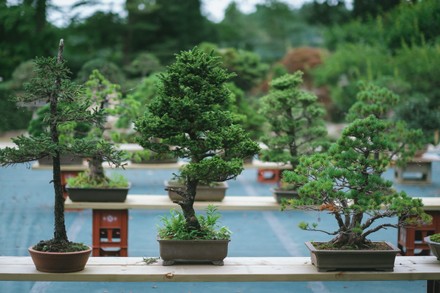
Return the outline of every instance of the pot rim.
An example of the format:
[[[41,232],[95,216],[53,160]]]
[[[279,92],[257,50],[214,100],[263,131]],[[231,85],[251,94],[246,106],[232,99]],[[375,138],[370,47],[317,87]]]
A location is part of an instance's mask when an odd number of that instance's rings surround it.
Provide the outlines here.
[[[93,251],[91,247],[87,245],[88,249],[86,250],[77,251],[69,252],[57,252],[41,251],[33,249],[33,246],[30,246],[28,249],[29,252],[31,252],[39,254],[59,255],[60,254],[67,255],[72,254],[70,255],[81,253],[85,253]]]

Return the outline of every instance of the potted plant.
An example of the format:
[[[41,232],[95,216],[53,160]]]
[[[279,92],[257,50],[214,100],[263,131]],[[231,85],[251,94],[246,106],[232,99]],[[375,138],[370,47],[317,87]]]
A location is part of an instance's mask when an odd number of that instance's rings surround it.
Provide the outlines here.
[[[233,124],[233,116],[229,110],[230,94],[224,83],[233,75],[222,69],[219,58],[195,48],[189,51],[184,51],[177,55],[175,63],[169,66],[167,72],[161,76],[161,84],[158,94],[147,108],[143,116],[136,123],[136,128],[139,133],[139,143],[145,148],[160,153],[171,153],[188,161],[175,176],[185,184],[182,188],[174,187],[166,188],[179,194],[179,199],[173,201],[181,207],[185,223],[185,229],[197,239],[205,233],[197,217],[193,206],[197,193],[197,187],[200,182],[220,182],[236,178],[243,171],[243,158],[253,155],[258,152],[259,148],[238,125]],[[192,252],[200,250],[195,243],[203,243],[204,239],[196,242],[186,247]],[[178,255],[174,260],[191,260]],[[163,241],[159,244],[162,248]]]
[[[200,262],[207,261],[215,265],[223,265],[223,259],[227,256],[228,248],[228,244],[230,240],[231,234],[230,230],[224,226],[219,226],[218,222],[220,215],[215,206],[209,205],[206,210],[206,215],[195,215],[203,232],[195,236],[194,231],[187,229],[187,222],[183,213],[171,209],[170,216],[161,218],[162,224],[158,229],[158,234],[160,246],[160,254],[164,266],[173,265],[176,261],[183,260],[188,260]]]
[[[327,133],[324,118],[325,112],[324,108],[320,104],[316,95],[301,89],[302,81],[302,72],[298,71],[293,74],[286,74],[273,80],[270,85],[271,87],[269,93],[261,99],[261,103],[260,114],[266,118],[269,125],[269,134],[262,138],[262,142],[266,144],[268,148],[261,151],[261,159],[264,161],[279,162],[290,164],[292,171],[297,165],[300,157],[324,150],[328,140],[326,139]],[[296,197],[297,193],[291,184],[281,183],[273,192],[278,203],[284,198],[291,198]]]
[[[361,269],[393,270],[395,257],[399,250],[389,243],[373,242],[368,239],[371,234],[380,230],[401,225],[422,223],[430,220],[428,215],[424,213],[421,200],[409,197],[405,192],[398,192],[392,188],[392,183],[381,176],[387,169],[392,159],[396,158],[401,165],[412,156],[417,148],[417,143],[422,135],[421,131],[409,129],[403,122],[378,118],[381,112],[388,112],[386,101],[398,99],[396,95],[387,90],[373,86],[365,86],[358,95],[359,102],[352,107],[349,114],[358,117],[345,128],[340,138],[324,153],[301,157],[300,162],[294,172],[287,171],[283,179],[298,188],[298,198],[289,201],[288,206],[310,210],[327,212],[335,218],[337,225],[334,231],[321,230],[317,224],[300,223],[300,229],[323,232],[334,237],[328,242],[309,242],[305,245],[310,249],[312,261],[319,271]],[[398,222],[386,222],[386,218],[398,217]]]
[[[118,85],[113,84],[106,79],[98,70],[94,70],[85,85],[85,97],[92,102],[96,111],[102,112],[99,122],[90,127],[86,140],[94,143],[93,148],[87,149],[83,156],[88,158],[89,169],[75,177],[68,178],[66,187],[69,197],[72,201],[103,202],[122,202],[126,199],[130,186],[126,178],[119,174],[113,174],[113,176],[106,176],[104,169],[103,164],[106,161],[115,166],[121,166],[123,161],[127,159],[125,152],[116,149],[110,140],[106,139],[104,134],[106,118],[111,111],[112,99],[116,103],[120,94]]]
[[[431,235],[424,238],[424,241],[429,244],[428,245],[432,253],[436,256],[439,261],[440,259],[440,233],[436,233],[436,234]]]
[[[54,212],[54,235],[52,239],[40,242],[28,249],[37,269],[46,272],[70,272],[83,270],[91,251],[90,247],[77,243],[72,243],[68,239],[65,227],[63,190],[61,182],[60,157],[63,154],[83,155],[86,150],[95,148],[96,142],[83,139],[75,139],[69,144],[63,143],[59,138],[59,127],[72,121],[87,121],[91,123],[99,119],[103,115],[100,110],[92,111],[90,100],[83,95],[81,87],[71,82],[69,76],[70,72],[66,66],[63,56],[64,43],[61,39],[57,58],[39,58],[35,59],[36,69],[36,76],[26,86],[26,93],[16,99],[20,102],[25,103],[43,101],[49,104],[50,111],[45,117],[44,121],[48,126],[49,131],[36,136],[18,136],[12,140],[17,146],[13,148],[5,148],[0,150],[0,163],[4,166],[28,162],[50,155],[52,159],[53,181],[55,199]]]

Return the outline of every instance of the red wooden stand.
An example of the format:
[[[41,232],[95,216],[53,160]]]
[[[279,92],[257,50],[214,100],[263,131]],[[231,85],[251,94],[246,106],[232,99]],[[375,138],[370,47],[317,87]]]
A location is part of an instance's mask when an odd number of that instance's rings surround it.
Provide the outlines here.
[[[428,244],[424,242],[424,237],[437,233],[440,233],[440,211],[425,211],[432,216],[432,223],[428,225],[405,227],[399,227],[398,232],[398,248],[402,251],[402,255],[408,256],[421,255],[430,255],[430,250]]]
[[[93,247],[92,256],[128,256],[128,210],[97,210],[93,209]]]
[[[278,183],[281,179],[281,174],[283,170],[281,169],[258,169],[257,178],[258,182],[265,183]]]

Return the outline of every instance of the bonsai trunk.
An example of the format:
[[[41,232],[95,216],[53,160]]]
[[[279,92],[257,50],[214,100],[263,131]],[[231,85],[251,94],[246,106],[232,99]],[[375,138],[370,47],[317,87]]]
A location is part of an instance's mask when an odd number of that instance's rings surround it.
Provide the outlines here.
[[[368,245],[368,243],[363,235],[364,234],[360,234],[352,232],[347,232],[341,231],[335,238],[330,241],[335,247],[354,247],[359,248],[364,247]]]
[[[65,241],[68,242],[68,239],[65,227],[64,208],[64,202],[63,191],[61,181],[60,152],[56,150],[56,155],[52,157],[53,161],[53,180],[55,196],[54,215],[54,240],[57,242],[61,242]],[[59,146],[59,136],[57,128],[57,111],[58,97],[54,95],[50,97],[50,114],[51,118],[50,123],[50,131],[52,142]],[[57,61],[58,63],[62,62],[62,55],[64,46],[63,39],[60,42]],[[61,80],[58,79],[56,82],[56,86],[59,90],[61,86]]]
[[[90,161],[89,162],[89,166],[90,174],[91,179],[97,182],[104,182],[108,181],[106,176],[105,175],[103,165],[103,161],[101,157],[97,156],[96,157],[92,157]]]
[[[201,229],[200,224],[197,219],[195,212],[194,207],[193,207],[196,194],[196,189],[198,184],[198,180],[188,180],[186,183],[186,189],[185,196],[184,200],[179,202],[179,204],[181,207],[183,213],[186,220],[187,228],[191,231],[197,231]]]

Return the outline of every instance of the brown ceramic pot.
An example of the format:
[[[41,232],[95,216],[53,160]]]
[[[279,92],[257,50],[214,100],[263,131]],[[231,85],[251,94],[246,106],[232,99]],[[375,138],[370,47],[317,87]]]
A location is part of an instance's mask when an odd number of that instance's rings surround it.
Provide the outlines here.
[[[63,253],[55,252],[46,252],[34,250],[31,246],[28,250],[35,265],[37,270],[42,272],[55,273],[64,273],[75,272],[83,270],[87,262],[89,257],[92,250],[90,247],[88,250],[73,252],[67,252]]]

